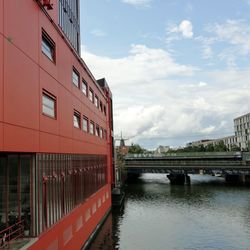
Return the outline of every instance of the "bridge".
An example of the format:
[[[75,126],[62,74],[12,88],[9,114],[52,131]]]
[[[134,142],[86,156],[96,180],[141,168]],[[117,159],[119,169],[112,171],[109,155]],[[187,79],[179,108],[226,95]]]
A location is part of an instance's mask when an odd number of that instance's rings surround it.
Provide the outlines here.
[[[129,176],[135,176],[144,173],[169,173],[168,177],[172,184],[176,184],[190,181],[188,174],[196,174],[201,173],[212,174],[219,173],[224,176],[227,182],[239,182],[250,183],[250,152],[193,152],[191,153],[168,153],[164,155],[142,154],[128,154],[125,158],[125,168]]]

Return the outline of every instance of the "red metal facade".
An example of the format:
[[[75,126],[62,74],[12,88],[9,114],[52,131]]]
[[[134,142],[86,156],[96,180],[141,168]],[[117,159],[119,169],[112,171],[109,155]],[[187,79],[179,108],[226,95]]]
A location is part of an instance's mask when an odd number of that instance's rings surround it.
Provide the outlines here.
[[[0,51],[1,55],[0,60],[0,100],[0,128],[1,134],[0,147],[1,151],[33,152],[69,153],[90,154],[94,152],[97,154],[107,154],[107,141],[91,135],[73,127],[73,113],[75,109],[108,131],[108,116],[106,116],[90,102],[88,98],[76,87],[72,83],[72,67],[76,68],[82,77],[89,85],[98,96],[103,103],[107,103],[107,100],[103,93],[84,68],[65,41],[61,34],[57,31],[49,19],[41,10],[34,0],[25,1],[13,0],[2,0],[0,3],[0,9],[1,13],[0,18]],[[41,101],[43,89],[54,95],[57,100],[57,119],[52,119],[42,114],[42,106]],[[42,28],[46,31],[56,44],[56,63],[51,62],[41,51],[41,46]],[[53,1],[53,5],[52,16],[56,16],[56,1]]]
[[[29,249],[79,249],[89,236],[106,212],[110,209],[111,201],[110,193],[112,170],[112,136],[110,116],[110,100],[111,94],[109,89],[102,90],[81,58],[70,44],[58,25],[58,0],[50,0],[54,9],[48,10],[42,7],[43,1],[35,0],[0,0],[0,153],[40,153],[94,155],[102,155],[107,157],[107,184],[49,229],[38,236],[38,241]],[[84,131],[73,126],[73,117],[75,109],[81,114],[81,121],[84,116],[108,133],[105,139]],[[96,107],[83,92],[72,83],[72,71],[74,67],[80,74],[80,85],[83,79],[107,109],[106,116],[101,109]],[[43,114],[42,109],[42,95],[44,91],[54,96],[56,101],[56,118],[52,118]],[[55,62],[51,62],[41,49],[43,30],[47,33],[55,44]]]

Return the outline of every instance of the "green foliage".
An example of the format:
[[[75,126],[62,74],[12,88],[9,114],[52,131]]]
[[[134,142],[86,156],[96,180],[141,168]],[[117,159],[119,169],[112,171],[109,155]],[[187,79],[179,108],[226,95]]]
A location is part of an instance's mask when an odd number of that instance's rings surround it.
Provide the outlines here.
[[[226,146],[223,141],[220,141],[219,143],[214,146],[214,151],[218,152],[229,151],[227,147]]]
[[[208,144],[206,147],[206,151],[209,152],[214,152],[215,150],[214,145],[212,144]]]
[[[231,151],[237,152],[235,151],[241,151],[241,148],[235,144],[234,143],[231,147],[231,148],[230,152]]]
[[[240,151],[240,148],[236,145],[232,145],[231,149],[227,148],[223,141],[221,141],[214,145],[212,143],[207,145],[207,146],[202,145],[196,146],[188,146],[183,148],[177,149],[171,149],[169,152],[204,152],[217,152],[234,151]]]
[[[139,144],[135,144],[131,143],[133,144],[129,147],[129,149],[128,153],[135,154],[141,154],[145,152],[146,150],[142,148]]]
[[[248,142],[247,143],[247,151],[250,152],[250,141]]]

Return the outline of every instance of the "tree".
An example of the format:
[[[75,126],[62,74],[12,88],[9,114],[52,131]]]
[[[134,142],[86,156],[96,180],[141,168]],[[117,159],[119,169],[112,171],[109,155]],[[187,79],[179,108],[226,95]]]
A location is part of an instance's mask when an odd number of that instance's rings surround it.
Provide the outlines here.
[[[247,151],[250,152],[250,141],[248,141],[247,144]]]
[[[241,148],[235,144],[234,143],[231,147],[230,151],[235,151],[233,152],[240,151],[241,151]]]
[[[145,152],[145,148],[144,150],[139,144],[135,144],[131,143],[133,144],[129,147],[129,149],[128,153],[135,154],[140,154]]]
[[[211,143],[207,145],[206,148],[206,152],[214,152],[215,151],[214,147],[215,146]]]
[[[214,148],[214,152],[215,151],[219,152],[228,151],[228,149],[224,143],[223,141],[219,141],[219,143],[217,144],[215,144]]]

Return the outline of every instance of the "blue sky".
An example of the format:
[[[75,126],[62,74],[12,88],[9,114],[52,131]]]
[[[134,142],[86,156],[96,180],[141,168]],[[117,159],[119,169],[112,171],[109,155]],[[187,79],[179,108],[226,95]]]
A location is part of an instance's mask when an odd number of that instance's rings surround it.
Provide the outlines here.
[[[126,137],[133,137],[130,142],[140,143],[147,148],[154,148],[160,145],[180,146],[197,139],[214,138],[222,137],[233,134],[233,118],[250,111],[250,41],[250,0],[213,0],[207,1],[193,0],[187,1],[165,0],[85,0],[81,2],[81,28],[82,56],[97,79],[102,77],[106,78],[113,92],[114,98],[114,110],[115,132],[118,136],[121,130]]]

